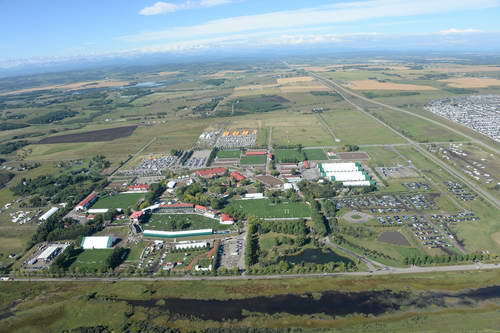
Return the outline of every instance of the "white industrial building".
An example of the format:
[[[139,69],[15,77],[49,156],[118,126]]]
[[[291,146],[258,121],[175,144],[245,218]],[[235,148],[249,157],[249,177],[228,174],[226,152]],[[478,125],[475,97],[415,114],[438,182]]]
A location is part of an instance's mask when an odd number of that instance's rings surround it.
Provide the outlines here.
[[[370,186],[373,182],[370,175],[365,171],[360,163],[356,162],[350,162],[348,163],[318,163],[318,167],[321,176],[330,180],[343,183],[343,186]]]
[[[84,237],[82,241],[81,245],[83,249],[108,249],[112,247],[114,241],[113,237],[107,236],[94,236],[90,237]]]
[[[97,208],[95,209],[88,209],[88,213],[91,214],[103,214],[108,212],[110,210],[106,208]]]
[[[39,218],[39,220],[44,221],[45,221],[49,218],[56,212],[60,209],[57,207],[53,207],[51,208]]]
[[[36,260],[39,260],[44,262],[47,263],[49,262],[59,255],[67,246],[68,245],[55,244],[57,245],[50,245],[46,248],[43,250],[41,254],[37,256]]]
[[[262,193],[248,193],[244,195],[244,199],[262,199],[264,198],[264,194]]]

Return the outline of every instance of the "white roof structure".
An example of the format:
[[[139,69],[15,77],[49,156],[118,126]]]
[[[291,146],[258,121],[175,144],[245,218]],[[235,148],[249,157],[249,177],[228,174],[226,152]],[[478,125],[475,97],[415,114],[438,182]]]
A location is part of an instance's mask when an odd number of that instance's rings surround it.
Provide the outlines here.
[[[82,245],[83,249],[107,249],[112,247],[113,242],[113,238],[109,236],[95,236],[91,237],[85,237],[82,242]]]
[[[44,221],[51,217],[54,213],[58,211],[59,208],[57,207],[53,207],[51,208],[38,219]]]
[[[262,193],[249,193],[245,194],[244,198],[251,199],[259,199],[264,198],[264,194]]]
[[[327,176],[332,177],[332,180],[339,181],[360,181],[365,180],[367,179],[365,174],[359,171],[352,171],[350,172],[327,172]]]
[[[370,186],[371,184],[371,182],[369,181],[363,180],[365,181],[351,181],[343,182],[343,186],[349,187],[362,186]]]
[[[106,208],[102,208],[100,209],[90,209],[89,208],[88,213],[93,214],[99,214],[106,213],[110,210]]]
[[[207,246],[209,245],[206,241],[204,242],[181,242],[175,245],[175,249],[187,249],[198,248],[202,248]]]
[[[37,258],[37,259],[42,260],[46,260],[50,258],[51,258],[55,251],[56,251],[62,247],[58,245],[49,245]]]
[[[357,171],[361,168],[356,163],[352,162],[347,162],[349,163],[321,163],[321,167],[326,173],[331,172],[342,172]]]
[[[169,181],[167,184],[167,188],[172,189],[176,186],[177,182],[172,180],[173,181]]]

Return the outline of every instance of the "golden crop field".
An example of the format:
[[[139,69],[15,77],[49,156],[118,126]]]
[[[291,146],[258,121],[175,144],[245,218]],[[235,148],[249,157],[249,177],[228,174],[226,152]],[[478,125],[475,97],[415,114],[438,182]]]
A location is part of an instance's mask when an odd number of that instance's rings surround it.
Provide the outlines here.
[[[450,79],[440,80],[438,81],[447,83],[450,87],[461,88],[484,88],[492,86],[500,86],[500,80],[496,79],[488,78],[462,77],[464,78],[454,78]]]
[[[307,76],[303,76],[301,77],[280,78],[276,81],[280,84],[287,84],[299,82],[309,82],[314,80],[314,78]]]
[[[407,84],[403,84],[388,82],[381,82],[373,80],[357,80],[349,82],[349,88],[356,90],[396,90],[407,91],[422,90],[420,91],[427,90],[438,90],[435,88],[430,86]]]
[[[0,96],[5,95],[9,95],[36,91],[54,89],[70,90],[74,90],[90,88],[101,88],[121,86],[127,85],[130,82],[118,81],[110,81],[100,80],[102,81],[78,82],[69,84],[61,85],[53,85],[47,86],[22,89],[1,93]]]

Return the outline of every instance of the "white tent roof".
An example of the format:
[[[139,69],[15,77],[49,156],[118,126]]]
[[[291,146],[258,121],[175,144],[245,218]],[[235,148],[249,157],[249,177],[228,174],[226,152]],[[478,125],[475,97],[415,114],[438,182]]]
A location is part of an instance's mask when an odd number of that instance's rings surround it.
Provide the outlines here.
[[[113,238],[109,236],[95,236],[91,237],[86,237],[83,239],[82,246],[85,249],[104,249],[111,248],[113,242]]]

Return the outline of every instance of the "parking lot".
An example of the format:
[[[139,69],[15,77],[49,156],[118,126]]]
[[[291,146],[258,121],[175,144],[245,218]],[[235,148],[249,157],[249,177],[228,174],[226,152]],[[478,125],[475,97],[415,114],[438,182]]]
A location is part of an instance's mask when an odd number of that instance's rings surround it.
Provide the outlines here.
[[[257,137],[257,130],[253,129],[239,129],[233,130],[224,131],[221,136],[219,136],[215,145],[216,147],[226,149],[232,148],[249,147],[255,146]]]
[[[425,194],[406,194],[388,195],[372,196],[364,196],[344,198],[339,199],[336,201],[337,209],[346,208],[355,209],[359,210],[364,209],[372,213],[396,213],[408,211],[438,209],[431,195]]]
[[[220,266],[229,269],[239,268],[240,269],[244,269],[244,242],[245,236],[243,234],[223,240],[220,250]]]

